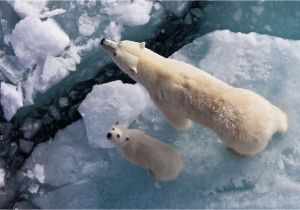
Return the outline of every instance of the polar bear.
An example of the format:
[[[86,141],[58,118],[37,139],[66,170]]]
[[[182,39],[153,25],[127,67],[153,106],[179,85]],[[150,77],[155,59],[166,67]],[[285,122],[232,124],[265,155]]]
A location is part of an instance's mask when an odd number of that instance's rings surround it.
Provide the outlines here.
[[[141,166],[148,170],[148,174],[158,181],[169,181],[175,179],[179,174],[183,168],[183,162],[179,154],[172,147],[165,143],[159,141],[147,135],[141,131],[136,129],[128,129],[123,126],[117,122],[115,123],[107,134],[107,139],[116,145],[127,159],[134,164]]]
[[[241,155],[253,155],[263,150],[274,133],[278,132],[285,133],[288,127],[287,116],[285,113],[261,96],[252,91],[232,86],[193,66],[180,61],[163,57],[146,48],[144,43],[139,43],[131,41],[122,41],[118,43],[103,38],[100,43],[104,49],[111,57],[120,69],[145,87],[154,103],[172,125],[180,130],[189,127],[192,121],[202,124],[207,127],[211,128],[223,141],[226,147]]]

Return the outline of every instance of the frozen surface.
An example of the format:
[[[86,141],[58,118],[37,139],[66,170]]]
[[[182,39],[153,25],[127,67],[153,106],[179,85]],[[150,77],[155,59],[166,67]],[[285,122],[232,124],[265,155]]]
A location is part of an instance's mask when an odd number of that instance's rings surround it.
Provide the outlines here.
[[[129,35],[134,39],[147,39],[162,20],[159,18],[164,16],[165,12],[163,8],[152,10],[154,4],[159,4],[148,0],[134,1],[127,0],[123,1],[35,1],[11,0],[13,1],[1,2],[0,21],[0,81],[10,82],[16,85],[20,83],[24,93],[24,98],[23,102],[24,106],[30,105],[34,103],[40,95],[46,95],[51,88],[70,75],[69,79],[61,85],[62,89],[78,82],[90,79],[97,74],[100,68],[110,61],[107,56],[99,47],[99,41],[103,37],[119,40]]]
[[[23,170],[33,170],[35,164],[42,164],[45,168],[45,184],[40,186],[38,194],[32,195],[30,201],[42,208],[221,208],[296,208],[300,206],[300,181],[299,177],[300,159],[299,129],[297,124],[300,120],[299,109],[300,96],[298,92],[300,88],[298,67],[300,63],[298,52],[300,42],[253,33],[249,34],[233,33],[229,31],[217,31],[197,39],[192,43],[187,45],[171,57],[182,60],[197,66],[234,85],[240,86],[254,90],[267,98],[287,112],[289,116],[289,131],[284,135],[275,135],[265,150],[254,157],[239,157],[228,152],[218,137],[209,130],[201,126],[194,124],[192,128],[182,132],[178,132],[172,128],[152,105],[147,106],[146,110],[129,126],[141,129],[152,136],[172,145],[179,151],[182,156],[185,166],[184,170],[177,180],[157,185],[147,174],[144,170],[131,164],[115,149],[107,150],[91,148],[87,143],[87,137],[82,120],[74,123],[65,129],[57,133],[54,140],[40,145],[34,151],[32,156],[27,162]],[[88,108],[101,107],[106,107],[109,105],[95,105],[103,102],[104,94],[102,100],[98,99]],[[101,126],[106,124],[107,120],[98,119],[91,123]],[[112,99],[113,92],[107,90],[105,93]],[[116,106],[115,101],[109,100],[111,107]],[[131,101],[127,96],[126,100]],[[119,106],[113,109],[118,110]]]
[[[109,148],[114,146],[106,139],[106,133],[114,123],[118,121],[128,126],[137,118],[139,114],[143,111],[147,104],[147,98],[148,96],[144,89],[139,85],[125,84],[119,81],[112,82],[100,85],[94,86],[93,89],[87,96],[78,109],[80,113],[84,120],[88,138],[89,140],[89,144],[94,147]]]
[[[39,18],[35,17],[27,17],[19,22],[16,26],[9,38],[13,48],[16,55],[24,66],[28,68],[37,62],[43,62],[48,55],[57,55],[63,51],[65,47],[69,45],[70,41],[68,36],[57,24],[54,20],[48,19],[42,22]]]
[[[137,26],[146,24],[150,19],[150,13],[154,2],[145,0],[135,1],[128,0],[120,1],[112,0],[114,1],[105,0],[101,0],[102,6],[103,4],[103,9],[106,14],[109,15],[110,20],[122,24],[129,26]]]
[[[47,0],[40,1],[32,0],[26,0],[28,1],[20,0],[16,0],[12,1],[8,1],[12,6],[17,13],[22,17],[31,16],[39,16],[40,14],[45,8],[48,2]]]
[[[4,82],[1,82],[1,88],[0,86],[1,96],[1,103],[4,113],[4,117],[8,120],[10,120],[15,114],[18,109],[23,106],[23,96],[21,87],[19,85],[18,87]]]
[[[4,169],[0,168],[0,188],[5,186],[5,173]]]

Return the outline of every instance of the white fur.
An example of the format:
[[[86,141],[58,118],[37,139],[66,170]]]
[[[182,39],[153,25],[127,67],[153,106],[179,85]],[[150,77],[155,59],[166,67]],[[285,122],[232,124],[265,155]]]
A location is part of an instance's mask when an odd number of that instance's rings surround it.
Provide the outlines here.
[[[249,90],[234,87],[189,64],[176,60],[165,58],[155,53],[135,42],[129,41],[122,41],[109,50],[104,46],[105,50],[109,53],[116,64],[126,73],[132,78],[143,85],[149,93],[154,103],[172,125],[179,129],[190,127],[192,121],[205,125],[215,131],[227,147],[242,155],[253,155],[264,149],[272,135],[276,132],[286,133],[288,126],[287,115],[278,108],[261,96]]]
[[[144,167],[153,178],[159,181],[167,181],[175,179],[183,168],[183,163],[180,156],[172,147],[149,136],[143,133],[142,131],[134,129],[128,129],[121,125],[119,124],[113,126],[109,132],[113,135],[108,139],[116,144],[126,158],[131,162],[137,165]]]

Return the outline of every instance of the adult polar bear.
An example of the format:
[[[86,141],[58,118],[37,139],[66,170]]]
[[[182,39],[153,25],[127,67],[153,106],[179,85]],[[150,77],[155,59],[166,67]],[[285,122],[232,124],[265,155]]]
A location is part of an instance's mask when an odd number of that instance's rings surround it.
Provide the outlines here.
[[[242,155],[253,155],[264,149],[272,135],[277,132],[285,133],[288,127],[287,115],[275,106],[261,96],[249,90],[234,87],[193,66],[177,60],[165,58],[153,52],[145,47],[145,43],[139,43],[131,41],[122,41],[118,43],[105,39],[102,39],[100,44],[111,57],[118,67],[136,81],[143,85],[147,90],[154,103],[173,126],[179,129],[188,128],[191,124],[191,120],[203,124],[215,131],[227,147]]]

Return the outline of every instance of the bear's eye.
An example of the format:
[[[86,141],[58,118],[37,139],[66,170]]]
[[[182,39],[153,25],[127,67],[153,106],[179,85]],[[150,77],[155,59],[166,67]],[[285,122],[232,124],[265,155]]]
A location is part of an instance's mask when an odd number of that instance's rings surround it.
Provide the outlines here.
[[[116,56],[117,56],[116,52],[114,52],[113,55]]]
[[[130,139],[128,137],[124,140],[129,141]]]
[[[115,130],[113,127],[112,130]]]
[[[121,135],[117,134],[117,137],[120,138],[120,136]]]

